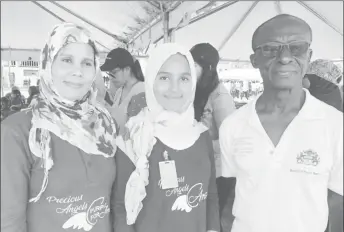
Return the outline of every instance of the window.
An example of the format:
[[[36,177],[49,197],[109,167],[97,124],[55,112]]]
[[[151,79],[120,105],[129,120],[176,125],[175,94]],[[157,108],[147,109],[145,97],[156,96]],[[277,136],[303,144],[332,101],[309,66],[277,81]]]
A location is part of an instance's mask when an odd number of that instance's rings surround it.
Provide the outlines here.
[[[16,66],[16,61],[11,61],[11,66]]]

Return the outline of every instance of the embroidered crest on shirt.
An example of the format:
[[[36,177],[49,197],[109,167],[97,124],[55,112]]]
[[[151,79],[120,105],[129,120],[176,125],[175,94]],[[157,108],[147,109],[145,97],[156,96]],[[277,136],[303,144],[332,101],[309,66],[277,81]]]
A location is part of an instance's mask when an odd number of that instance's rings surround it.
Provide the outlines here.
[[[98,220],[104,218],[106,214],[110,213],[110,209],[104,197],[100,197],[92,202],[92,203],[88,205],[87,202],[83,202],[83,195],[79,195],[81,196],[76,196],[72,197],[72,196],[64,198],[56,198],[55,196],[51,196],[47,197],[47,201],[50,203],[65,204],[69,204],[66,206],[60,207],[56,209],[56,213],[61,214],[72,215],[62,226],[63,229],[68,229],[70,228],[79,230],[82,229],[85,231],[91,231],[93,227],[97,224]]]
[[[298,164],[302,164],[306,165],[317,166],[319,164],[320,160],[320,158],[318,154],[314,151],[310,149],[303,151],[297,155],[296,159]]]

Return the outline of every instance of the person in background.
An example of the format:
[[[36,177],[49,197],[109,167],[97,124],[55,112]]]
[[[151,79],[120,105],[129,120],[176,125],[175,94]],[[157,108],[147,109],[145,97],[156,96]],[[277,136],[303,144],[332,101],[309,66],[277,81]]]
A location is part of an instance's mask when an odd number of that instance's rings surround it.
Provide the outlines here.
[[[147,106],[136,115],[131,117],[126,125],[126,134],[117,138],[118,151],[116,155],[117,173],[114,195],[114,231],[127,232],[151,232],[155,231],[172,232],[178,231],[193,232],[220,232],[218,201],[216,185],[216,175],[211,138],[207,129],[202,123],[195,120],[193,101],[195,96],[197,78],[194,61],[189,51],[175,44],[166,43],[158,46],[150,55],[147,65],[145,79],[145,93]]]
[[[6,118],[13,113],[10,109],[10,102],[8,98],[4,97],[2,97],[1,100],[1,121],[2,121]]]
[[[220,84],[217,70],[217,66],[220,58],[217,50],[209,43],[196,44],[190,51],[196,64],[197,82],[194,103],[195,115],[195,119],[200,122],[204,123],[209,129],[210,134],[213,141],[214,154],[215,158],[217,183],[219,198],[220,214],[222,210],[228,194],[229,186],[227,186],[225,178],[221,177],[221,156],[218,142],[219,136],[219,129],[223,120],[232,113],[234,112],[235,106],[233,98],[222,82]]]
[[[343,206],[343,114],[337,110],[312,96],[307,89],[303,89],[302,80],[308,69],[312,53],[310,46],[312,42],[312,31],[309,25],[301,19],[291,15],[281,14],[270,19],[258,27],[253,35],[251,62],[254,68],[259,69],[263,80],[264,88],[262,95],[241,108],[224,120],[220,129],[220,144],[222,152],[222,174],[227,177],[236,177],[236,181],[233,213],[235,217],[231,232],[288,232],[292,231],[313,232],[324,232],[329,218],[331,225],[343,225],[343,214],[335,215],[329,214],[332,210],[333,205]],[[328,188],[333,192],[333,202],[328,204]]]
[[[39,88],[36,86],[30,86],[28,90],[29,96],[27,100],[26,105],[28,106],[30,105],[32,100],[34,96],[39,94]]]
[[[309,69],[306,75],[305,74],[305,79],[308,79],[309,83],[308,89],[311,94],[318,99],[334,107],[339,111],[343,112],[343,101],[341,91],[339,85],[343,76],[343,74],[339,67],[332,62],[328,60],[319,59],[314,61],[310,64]]]
[[[10,103],[11,107],[10,105],[11,110],[16,111],[16,112],[21,110],[23,108],[24,104],[20,90],[16,89],[13,89],[11,93],[10,101],[11,101]]]
[[[128,115],[127,109],[133,97],[137,95],[144,97],[144,78],[139,61],[134,59],[132,55],[126,50],[122,48],[117,48],[109,52],[106,59],[105,63],[101,67],[101,71],[105,72],[109,75],[110,81],[110,85],[114,85],[117,90],[113,99],[113,103],[111,107],[107,107],[112,116],[118,124],[119,128],[119,133],[122,134],[124,126],[127,121]]]
[[[63,23],[54,27],[42,52],[40,64],[40,94],[35,96],[31,103],[30,108],[6,118],[1,125],[1,232],[48,232],[75,231],[76,228],[84,231],[99,232],[112,232],[110,213],[110,197],[115,177],[116,128],[113,119],[106,109],[96,102],[96,90],[94,84],[97,70],[99,70],[99,57],[95,42],[87,30],[72,23]]]

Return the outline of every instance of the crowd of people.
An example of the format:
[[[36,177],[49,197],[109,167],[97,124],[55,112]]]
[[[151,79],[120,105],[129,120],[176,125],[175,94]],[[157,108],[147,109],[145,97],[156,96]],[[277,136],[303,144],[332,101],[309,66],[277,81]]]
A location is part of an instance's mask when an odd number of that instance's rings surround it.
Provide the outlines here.
[[[217,69],[220,58],[218,51],[209,43],[200,43],[189,49],[172,42],[159,45],[150,53],[144,75],[139,62],[125,49],[117,48],[108,53],[104,64],[100,66],[95,40],[87,29],[71,23],[64,23],[54,27],[42,51],[39,88],[26,102],[27,108],[14,88],[8,101],[11,109],[20,105],[21,110],[8,116],[1,123],[1,232],[58,232],[62,231],[137,232],[291,232],[343,232],[343,94],[338,85],[343,75],[330,61],[317,61],[310,64],[312,53],[312,30],[306,22],[291,15],[282,14],[270,19],[257,28],[253,35],[251,60],[253,67],[260,70],[264,89],[256,83],[234,81],[230,83],[220,82]],[[246,98],[249,102],[236,110],[234,98]],[[110,83],[107,89],[101,72],[106,72]]]
[[[26,100],[25,98],[21,93],[18,87],[14,86],[13,88],[12,86],[11,92],[7,94],[3,97],[1,99],[1,121],[5,119],[7,117],[12,114],[20,111],[23,109],[27,108],[30,104],[34,96],[39,94],[38,86],[29,86],[28,91],[29,96]]]

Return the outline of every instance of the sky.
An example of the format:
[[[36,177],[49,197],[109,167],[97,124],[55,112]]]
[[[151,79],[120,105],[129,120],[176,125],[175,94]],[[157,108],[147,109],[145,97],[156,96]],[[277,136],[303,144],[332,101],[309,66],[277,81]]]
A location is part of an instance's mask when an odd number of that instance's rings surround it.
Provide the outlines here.
[[[24,48],[42,48],[51,29],[60,21],[29,1],[1,1],[1,47]],[[218,48],[252,4],[250,1],[241,1],[195,23],[176,31],[175,38],[176,42],[191,48],[195,43],[208,42]],[[133,17],[144,14],[138,3],[134,1],[80,2],[67,1],[59,3],[85,17],[114,34],[122,35],[128,26],[135,26]],[[304,8],[295,1],[280,1],[283,12],[292,14],[302,18],[312,27],[314,40],[312,46],[314,53],[314,59],[319,58],[338,59],[343,57],[343,37]],[[251,52],[250,44],[253,32],[257,26],[266,20],[276,15],[276,10],[273,1],[261,1],[252,11],[220,52],[221,57],[227,59],[233,59],[248,60]],[[321,1],[317,2],[307,1],[305,2],[323,15],[341,31],[343,31],[343,1]],[[46,0],[40,3],[68,21],[76,22],[88,28],[93,33],[95,38],[108,48],[114,48],[118,46],[115,40],[111,37],[65,12]],[[180,7],[171,17],[170,26],[174,26],[178,23],[185,12],[195,9],[205,3],[187,1],[184,8]],[[157,38],[161,35],[162,28],[160,24],[151,30],[152,39]],[[137,41],[137,46],[147,45],[149,41],[148,32]]]

